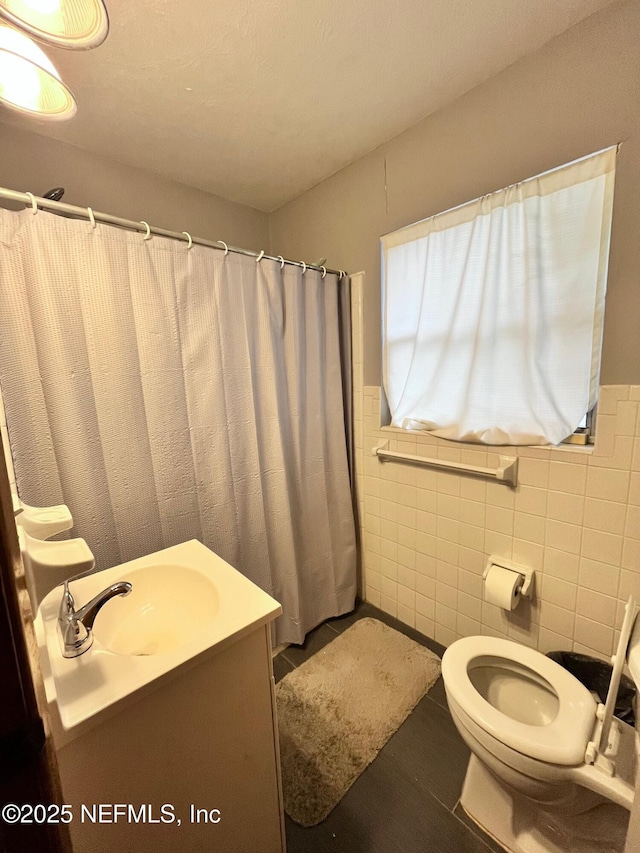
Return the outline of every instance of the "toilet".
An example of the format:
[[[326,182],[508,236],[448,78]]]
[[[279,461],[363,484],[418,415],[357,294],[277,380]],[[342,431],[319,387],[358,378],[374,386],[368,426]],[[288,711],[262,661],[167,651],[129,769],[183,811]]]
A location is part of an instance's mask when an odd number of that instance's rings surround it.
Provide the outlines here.
[[[536,650],[511,641],[485,636],[466,637],[450,645],[442,658],[442,676],[453,721],[472,753],[460,801],[468,816],[512,853],[580,853],[623,850],[629,811],[633,805],[636,762],[636,730],[613,716],[619,680],[626,660],[637,687],[640,683],[640,623],[633,597],[627,604],[606,705],[599,704],[588,689],[564,668]]]

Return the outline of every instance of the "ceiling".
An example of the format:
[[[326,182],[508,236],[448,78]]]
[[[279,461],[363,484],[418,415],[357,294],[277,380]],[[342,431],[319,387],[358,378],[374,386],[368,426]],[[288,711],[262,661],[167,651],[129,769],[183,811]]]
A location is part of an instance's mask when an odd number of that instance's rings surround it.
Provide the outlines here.
[[[344,0],[106,0],[112,28],[104,45],[87,53],[45,48],[78,100],[78,115],[68,123],[52,124],[16,117],[0,107],[0,119],[263,211],[272,211],[537,48],[561,32],[609,4],[608,0]]]

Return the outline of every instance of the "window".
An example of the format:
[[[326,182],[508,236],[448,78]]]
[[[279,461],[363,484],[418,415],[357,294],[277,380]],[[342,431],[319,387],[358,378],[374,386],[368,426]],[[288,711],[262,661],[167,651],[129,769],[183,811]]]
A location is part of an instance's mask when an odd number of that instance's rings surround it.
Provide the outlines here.
[[[574,432],[597,401],[616,150],[612,147],[394,232],[382,238],[383,298],[383,379],[393,427],[425,430],[438,437],[489,444],[557,444]]]

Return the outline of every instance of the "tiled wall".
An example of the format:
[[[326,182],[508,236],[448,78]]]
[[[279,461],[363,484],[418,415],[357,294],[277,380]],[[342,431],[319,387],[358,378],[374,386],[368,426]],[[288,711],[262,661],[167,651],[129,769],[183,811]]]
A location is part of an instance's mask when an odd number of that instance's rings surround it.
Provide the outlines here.
[[[553,649],[573,649],[604,657],[611,655],[627,597],[633,592],[640,598],[640,386],[605,386],[600,389],[595,448],[505,448],[493,450],[380,427],[380,387],[362,386],[362,275],[352,276],[356,466],[362,547],[363,592],[366,599],[446,646],[459,637],[480,634],[507,637],[546,651]],[[372,448],[388,438],[390,450],[492,467],[497,465],[499,452],[520,456],[517,488],[470,476],[392,462],[382,463],[370,453]],[[506,558],[536,570],[536,590],[531,602],[523,598],[514,612],[507,612],[483,601],[482,572],[490,555]]]

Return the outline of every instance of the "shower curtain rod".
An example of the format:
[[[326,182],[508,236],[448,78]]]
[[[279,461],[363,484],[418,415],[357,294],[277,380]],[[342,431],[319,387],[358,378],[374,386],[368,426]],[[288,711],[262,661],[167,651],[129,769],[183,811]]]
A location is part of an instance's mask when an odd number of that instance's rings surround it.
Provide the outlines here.
[[[65,213],[87,219],[93,223],[100,222],[142,232],[147,240],[153,235],[187,241],[189,249],[193,243],[226,252],[232,252],[262,260],[274,260],[282,265],[286,264],[301,267],[304,273],[308,268],[323,272],[323,278],[326,273],[336,274],[341,278],[346,275],[346,271],[330,269],[313,264],[285,259],[281,256],[271,256],[262,251],[260,253],[228,245],[223,241],[210,241],[203,238],[193,237],[187,232],[177,232],[153,226],[144,221],[130,220],[85,208],[36,196],[28,192],[22,192],[0,187],[0,198],[20,202],[32,208],[35,215],[39,207],[60,214]]]

